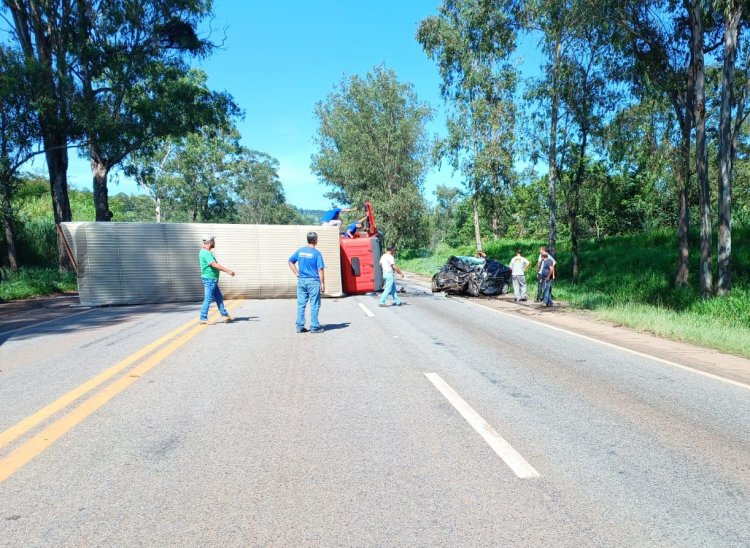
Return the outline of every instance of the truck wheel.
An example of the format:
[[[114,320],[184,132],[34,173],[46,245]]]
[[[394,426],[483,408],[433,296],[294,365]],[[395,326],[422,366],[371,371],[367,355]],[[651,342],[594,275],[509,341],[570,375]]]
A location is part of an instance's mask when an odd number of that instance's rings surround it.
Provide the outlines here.
[[[431,282],[431,288],[433,293],[435,292],[439,292],[440,290],[438,287],[437,278],[437,274],[433,276]]]
[[[501,288],[501,294],[505,294],[509,293],[510,289],[510,285],[509,282],[504,282]]]

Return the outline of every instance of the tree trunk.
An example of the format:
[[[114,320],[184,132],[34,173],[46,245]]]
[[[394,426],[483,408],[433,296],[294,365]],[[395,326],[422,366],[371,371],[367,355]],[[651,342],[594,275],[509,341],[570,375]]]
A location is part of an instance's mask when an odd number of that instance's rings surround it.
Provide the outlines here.
[[[95,159],[92,154],[91,166],[93,175],[93,197],[97,222],[109,222],[113,216],[109,209],[108,198],[108,190],[107,186],[109,167],[104,163]]]
[[[719,215],[718,252],[718,268],[717,291],[720,296],[728,293],[731,287],[731,272],[732,268],[731,257],[731,192],[733,168],[732,133],[733,83],[738,40],[738,30],[742,10],[740,2],[731,2],[729,15],[725,24],[724,47],[724,56],[721,85],[720,128],[720,145],[719,152],[720,174],[718,182],[718,211]]]
[[[500,225],[498,216],[497,212],[493,210],[491,221],[492,231],[494,240],[499,240],[501,236],[500,233]]]
[[[68,222],[72,220],[72,214],[68,195],[67,176],[68,157],[67,140],[64,135],[56,134],[45,138],[46,157],[50,182],[54,220],[56,225],[62,222]],[[62,233],[57,231],[58,249],[58,262],[61,270],[72,270],[72,266],[65,249]]]
[[[585,167],[585,152],[587,144],[587,135],[588,131],[585,126],[582,130],[582,139],[579,159],[572,191],[572,199],[570,205],[570,218],[571,240],[572,266],[572,280],[576,285],[579,281],[580,268],[579,249],[579,237],[578,212],[580,204],[580,189],[582,184]]]
[[[3,188],[2,202],[5,237],[9,267],[14,271],[18,271],[18,265],[16,245],[16,237],[14,227],[14,223],[11,200],[9,188]]]
[[[548,196],[549,218],[549,233],[548,250],[553,257],[557,257],[556,244],[557,236],[556,217],[557,200],[556,202],[557,182],[556,138],[559,115],[559,95],[558,70],[560,62],[561,46],[561,39],[558,37],[555,47],[554,63],[553,68],[553,91],[550,118],[550,136],[548,166]]]
[[[681,188],[679,188],[678,247],[678,268],[674,284],[679,287],[686,287],[689,283],[689,193],[691,177],[691,134],[693,126],[693,112],[695,100],[695,90],[694,65],[691,58],[688,67],[684,101],[680,101],[679,95],[676,91],[671,94],[672,103],[681,130],[680,153],[681,157],[680,164]]]
[[[476,250],[481,251],[482,250],[481,235],[480,231],[479,218],[479,202],[478,191],[476,191],[474,195],[472,200],[473,206],[473,215],[475,234]]]
[[[675,282],[676,286],[684,287],[688,285],[689,281],[689,197],[691,153],[691,126],[690,121],[691,117],[686,113],[683,123],[681,142],[681,187],[679,191],[678,245],[679,262]]]
[[[701,0],[692,0],[691,20],[693,29],[692,44],[692,49],[695,74],[695,100],[694,111],[696,143],[696,176],[699,188],[700,230],[700,286],[701,294],[704,299],[711,297],[713,287],[712,274],[712,233],[710,209],[710,197],[708,177],[706,131],[705,79],[704,62],[704,35],[703,10]]]

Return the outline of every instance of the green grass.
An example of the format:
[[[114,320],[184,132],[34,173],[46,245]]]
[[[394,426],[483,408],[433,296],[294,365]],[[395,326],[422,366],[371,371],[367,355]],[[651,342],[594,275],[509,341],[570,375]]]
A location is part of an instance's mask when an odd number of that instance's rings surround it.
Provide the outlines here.
[[[697,287],[698,279],[697,238],[694,234],[691,239],[690,286],[685,288],[674,287],[674,277],[677,266],[676,236],[670,231],[658,231],[634,236],[582,241],[580,248],[580,277],[578,285],[571,282],[572,266],[569,246],[564,243],[558,247],[558,263],[555,295],[558,300],[567,301],[572,307],[591,310],[600,318],[622,324],[638,330],[750,357],[750,248],[739,244],[749,238],[750,230],[734,230],[733,287],[730,295],[706,300],[701,298]],[[399,259],[399,265],[408,270],[432,276],[450,255],[473,255],[473,247],[454,249],[443,247],[433,252],[411,252]],[[507,264],[518,246],[535,265],[540,241],[498,240],[485,246],[489,257]],[[537,283],[530,278],[529,291],[535,295]]]
[[[76,274],[72,272],[63,273],[57,268],[29,267],[22,267],[16,272],[6,269],[0,269],[0,300],[8,300],[23,299],[77,290]]]

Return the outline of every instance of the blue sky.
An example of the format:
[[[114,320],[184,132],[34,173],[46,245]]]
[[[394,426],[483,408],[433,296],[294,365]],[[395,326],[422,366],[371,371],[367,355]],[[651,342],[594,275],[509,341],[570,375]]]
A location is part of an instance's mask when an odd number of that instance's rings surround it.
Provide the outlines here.
[[[397,72],[400,81],[412,83],[420,100],[435,108],[435,117],[428,127],[429,134],[444,134],[445,118],[439,91],[440,81],[436,66],[424,53],[414,38],[419,21],[436,13],[440,0],[386,0],[364,2],[356,0],[319,0],[312,2],[285,0],[267,1],[215,0],[215,17],[210,23],[213,40],[224,44],[211,56],[199,64],[208,75],[210,88],[229,91],[246,114],[238,125],[244,146],[270,154],[280,162],[279,174],[289,204],[306,209],[327,209],[331,203],[323,196],[330,188],[320,183],[309,169],[311,155],[316,151],[313,140],[317,129],[314,109],[317,102],[323,100],[345,76],[363,75],[381,63]],[[460,185],[448,166],[428,172],[425,183],[425,196],[432,203],[434,189],[439,184]],[[91,177],[88,164],[71,153],[69,180],[76,188],[91,188]],[[109,193],[137,192],[136,184],[121,177],[113,178]]]

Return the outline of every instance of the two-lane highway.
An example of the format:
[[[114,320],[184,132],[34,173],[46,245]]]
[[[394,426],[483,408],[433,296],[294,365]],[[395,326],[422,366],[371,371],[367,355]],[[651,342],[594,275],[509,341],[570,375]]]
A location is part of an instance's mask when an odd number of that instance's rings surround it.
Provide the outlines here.
[[[324,334],[295,334],[293,299],[232,302],[235,323],[199,326],[196,305],[148,306],[93,310],[5,336],[0,354],[0,546],[174,545],[201,546],[421,545],[426,546],[747,546],[750,540],[750,386],[709,377],[487,309],[410,286],[403,307],[379,308],[373,295],[324,300],[321,312]]]

